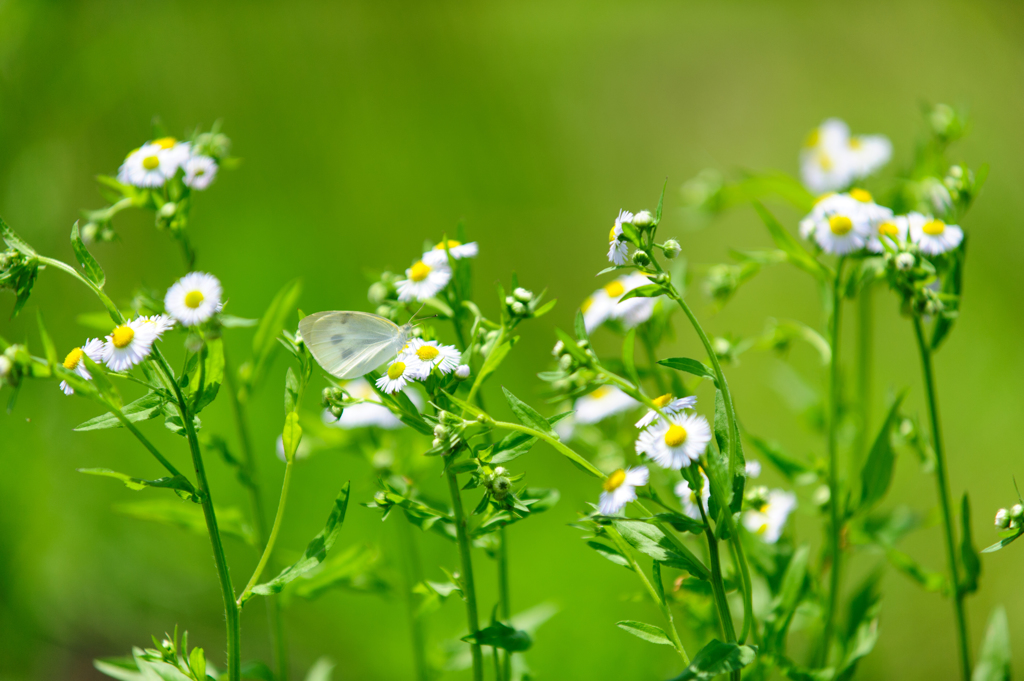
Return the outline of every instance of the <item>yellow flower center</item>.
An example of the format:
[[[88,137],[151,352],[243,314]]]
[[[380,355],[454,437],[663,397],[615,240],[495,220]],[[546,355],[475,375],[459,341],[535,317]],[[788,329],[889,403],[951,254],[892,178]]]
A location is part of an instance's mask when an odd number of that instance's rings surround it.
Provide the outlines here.
[[[616,229],[616,224],[615,226],[614,224],[609,233],[609,243],[610,243],[614,242],[617,238]]]
[[[685,428],[674,423],[665,433],[664,440],[666,445],[673,448],[681,446],[686,441],[688,434]]]
[[[394,363],[388,367],[387,374],[390,379],[394,380],[402,376],[405,370],[406,366],[403,362],[399,361]]]
[[[818,197],[815,201],[815,205],[821,202],[830,197],[835,195],[835,192],[826,192]]]
[[[854,150],[859,150],[862,146],[862,142],[858,137],[854,137],[849,140],[849,147]]]
[[[70,351],[63,362],[63,366],[68,370],[72,370],[76,368],[80,362],[83,355],[82,348],[76,347]]]
[[[154,140],[153,144],[157,145],[166,150],[172,148],[176,144],[177,140],[172,137],[165,137]]]
[[[418,358],[424,361],[431,361],[439,355],[439,351],[436,347],[429,345],[425,345],[416,350],[416,354]]]
[[[122,325],[115,328],[111,335],[111,340],[115,348],[122,349],[129,345],[133,340],[135,333],[133,329],[126,325]]]
[[[142,162],[142,166],[147,170],[153,170],[159,167],[159,158],[155,155],[144,157]]]
[[[626,479],[626,472],[622,469],[618,469],[611,474],[603,483],[603,489],[607,492],[612,492],[622,486]]]
[[[832,233],[838,236],[843,236],[850,232],[853,226],[853,224],[849,217],[840,215],[829,217],[829,226]]]
[[[756,534],[761,535],[765,534],[767,532],[768,528],[768,524],[769,523],[765,522],[756,530]]]
[[[186,306],[191,309],[196,309],[201,305],[204,300],[204,294],[196,289],[187,293],[184,300]]]
[[[592,306],[593,302],[593,298],[587,297],[580,306],[580,310],[585,313],[586,313],[588,309]]]
[[[820,140],[820,133],[819,129],[815,128],[808,135],[805,141],[805,147],[811,148],[817,146]]]
[[[454,240],[447,240],[447,249],[450,250],[462,245],[461,242]],[[446,250],[446,242],[442,241],[435,246],[435,250]]]
[[[671,402],[675,397],[671,394],[665,394],[652,400],[652,401],[658,408],[662,408]]]
[[[623,284],[617,281],[613,281],[602,288],[610,298],[617,298],[623,295],[625,291]]]
[[[591,393],[589,395],[590,398],[599,400],[607,396],[611,392],[609,388],[605,386],[600,386]]]
[[[827,172],[833,168],[833,162],[830,156],[823,152],[818,153],[818,160],[819,164],[823,170]]]
[[[849,196],[860,202],[869,203],[873,201],[872,195],[866,190],[858,188],[854,188],[849,191]]]
[[[932,236],[938,236],[944,233],[946,226],[942,220],[934,219],[923,225],[922,230],[925,234]]]
[[[890,221],[882,222],[878,227],[878,233],[880,237],[885,236],[891,237],[895,239],[899,234],[899,230],[896,224]]]
[[[432,268],[421,261],[417,261],[409,270],[409,277],[414,282],[420,282],[427,278],[432,270]]]

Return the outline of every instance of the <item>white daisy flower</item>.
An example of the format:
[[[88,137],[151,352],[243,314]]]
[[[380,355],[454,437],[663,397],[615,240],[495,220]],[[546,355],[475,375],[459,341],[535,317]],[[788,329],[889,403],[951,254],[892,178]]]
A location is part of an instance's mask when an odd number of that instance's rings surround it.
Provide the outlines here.
[[[895,216],[882,221],[873,227],[871,236],[867,244],[868,250],[874,253],[883,253],[885,249],[884,244],[894,245],[903,243],[907,241],[909,232],[909,222],[907,216]]]
[[[750,460],[745,463],[745,475],[749,478],[756,478],[760,476],[762,468],[760,462],[755,460]]]
[[[436,262],[432,265],[420,260],[406,270],[407,279],[399,281],[396,286],[399,300],[405,302],[416,300],[423,301],[436,295],[448,285],[452,275],[451,270],[445,262]]]
[[[138,149],[130,153],[120,168],[118,174],[118,179],[121,183],[141,187],[159,187],[175,175],[178,169],[190,156],[190,146],[186,143],[179,143],[173,138],[167,137],[148,142]]]
[[[588,332],[610,319],[619,319],[626,328],[632,328],[648,320],[652,316],[657,298],[632,298],[621,303],[619,302],[623,295],[629,291],[650,283],[650,279],[640,274],[632,273],[620,277],[599,289],[586,299],[581,307],[584,317],[584,323]]]
[[[116,327],[107,337],[102,349],[101,358],[109,369],[116,372],[126,371],[142,362],[150,353],[157,336],[157,329],[153,323],[138,318]]]
[[[403,390],[410,382],[423,380],[427,375],[424,369],[427,365],[421,361],[415,364],[407,363],[400,357],[394,360],[388,367],[386,372],[376,381],[376,386],[384,392],[388,394]]]
[[[703,521],[697,501],[697,492],[691,489],[689,483],[684,479],[675,486],[674,491],[676,495],[680,500],[683,512],[687,516],[698,521]],[[710,486],[707,476],[701,471],[702,486],[700,492],[700,499],[705,509],[707,509],[710,496]]]
[[[603,490],[600,496],[598,510],[603,515],[618,515],[626,505],[637,498],[635,489],[648,484],[649,472],[646,466],[617,470],[607,477],[603,484]]]
[[[335,418],[328,409],[323,411],[323,422],[328,426],[346,429],[354,429],[374,426],[385,429],[394,429],[401,428],[404,424],[386,407],[380,404],[377,393],[365,379],[359,378],[348,383],[343,387],[350,397],[369,401],[354,405],[345,408],[340,418]],[[410,396],[417,400],[419,396],[414,392],[409,392]]]
[[[863,248],[870,236],[872,219],[878,219],[881,214],[863,202],[847,194],[833,194],[825,197],[816,204],[809,215],[801,222],[800,229],[802,235],[813,236],[821,248],[828,253],[844,255]]]
[[[937,255],[957,248],[963,240],[963,231],[959,226],[946,224],[942,220],[912,212],[907,217],[909,225],[909,231],[912,242],[916,244],[920,251],[928,255]]]
[[[423,254],[422,261],[428,265],[435,267],[442,266],[448,266],[448,253],[451,254],[452,259],[475,258],[478,254],[478,246],[476,242],[472,242],[464,244],[455,240],[447,240],[447,253],[445,249],[446,243],[443,241],[439,243],[431,250]]]
[[[623,265],[627,263],[629,259],[628,242],[620,241],[618,237],[623,234],[622,223],[627,223],[632,222],[634,215],[627,211],[621,209],[618,215],[609,234],[609,241],[608,260],[616,265]]]
[[[183,277],[169,288],[165,297],[165,308],[170,315],[187,327],[195,326],[206,321],[222,309],[222,288],[218,279],[210,274],[199,272],[191,272]]]
[[[194,190],[205,190],[214,180],[218,171],[218,165],[214,159],[208,156],[199,154],[190,156],[185,162],[183,166],[185,174],[184,177],[184,184]]]
[[[156,339],[158,339],[166,332],[172,329],[176,323],[175,319],[165,314],[158,314],[160,315],[144,316],[139,317],[140,320],[152,324],[156,329]]]
[[[849,145],[850,138],[848,125],[841,120],[833,118],[827,120],[809,134],[800,153],[800,168],[802,181],[812,192],[819,193],[841,190],[850,185],[854,178],[854,167],[851,161]]]
[[[93,380],[83,361],[83,356],[87,356],[94,362],[98,363],[102,361],[103,341],[99,339],[89,339],[83,346],[72,349],[65,358],[63,365],[66,369],[73,371],[81,377],[87,380]],[[75,392],[64,380],[58,385],[65,395],[71,395]]]
[[[410,365],[423,364],[423,374],[429,374],[432,368],[436,367],[442,375],[448,374],[458,368],[462,358],[461,352],[453,345],[441,345],[436,341],[425,341],[419,338],[413,338],[398,357]]]
[[[668,417],[681,412],[686,409],[694,409],[696,404],[696,396],[691,396],[676,398],[670,394],[666,394],[652,400]],[[659,417],[657,412],[653,410],[649,410],[635,425],[638,429],[643,430],[656,421]]]
[[[601,386],[592,392],[577,399],[574,403],[575,421],[582,424],[591,424],[599,422],[614,415],[630,410],[639,403],[616,386]]]
[[[702,416],[690,414],[683,412],[669,417],[668,423],[660,422],[641,432],[636,442],[635,447],[638,454],[645,454],[663,468],[676,470],[688,466],[702,455],[711,439],[711,430],[706,419]]]
[[[851,137],[848,143],[849,151],[849,160],[854,178],[859,179],[869,176],[889,162],[892,155],[892,145],[889,139],[883,135],[860,135]]]
[[[744,512],[742,521],[747,530],[759,536],[767,543],[774,543],[778,541],[789,515],[797,506],[796,496],[792,492],[776,489],[769,492],[767,502],[758,509],[752,509]]]

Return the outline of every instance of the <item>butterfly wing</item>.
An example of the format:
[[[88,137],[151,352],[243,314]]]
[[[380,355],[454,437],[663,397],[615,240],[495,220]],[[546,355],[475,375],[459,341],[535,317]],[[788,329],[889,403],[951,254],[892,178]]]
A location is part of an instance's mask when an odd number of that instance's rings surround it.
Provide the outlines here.
[[[299,322],[299,330],[307,346],[318,363],[330,374],[341,379],[350,379],[364,375],[397,353],[405,343],[403,329],[386,318],[367,313],[346,311],[328,311],[309,315]]]

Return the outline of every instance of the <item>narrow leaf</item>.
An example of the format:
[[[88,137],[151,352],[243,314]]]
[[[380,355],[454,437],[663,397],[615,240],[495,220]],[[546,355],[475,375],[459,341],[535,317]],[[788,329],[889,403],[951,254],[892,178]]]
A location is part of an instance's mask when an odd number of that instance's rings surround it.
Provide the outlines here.
[[[507,388],[502,387],[503,392],[510,407],[521,423],[549,435],[556,436],[549,422],[534,409],[511,393]]]
[[[489,626],[465,637],[460,640],[484,646],[500,648],[512,652],[521,652],[529,649],[532,644],[532,638],[524,631],[515,629],[500,622],[497,622]]]
[[[125,486],[134,491],[140,491],[147,488],[164,488],[178,490],[185,493],[189,496],[193,496],[195,491],[191,483],[185,478],[181,476],[171,476],[150,480],[134,477],[105,468],[82,468],[77,471],[86,474],[113,478],[121,481]]]
[[[643,640],[659,645],[667,645],[672,646],[673,644],[665,632],[660,628],[656,626],[637,621],[620,621],[615,625],[624,630]]]
[[[860,506],[858,510],[863,511],[868,510],[884,497],[888,489],[892,479],[895,454],[891,444],[891,433],[899,417],[898,410],[907,392],[903,391],[894,401],[882,426],[872,446],[861,472],[861,483],[862,489]]]
[[[711,368],[699,361],[684,357],[659,360],[658,364],[680,371],[688,373],[715,382],[715,375]]]
[[[696,556],[685,547],[680,544],[673,543],[665,532],[656,526],[645,523],[622,520],[612,521],[615,528],[629,544],[641,552],[659,562],[669,566],[684,570],[701,579],[710,579],[710,572]]]
[[[596,541],[588,541],[587,545],[593,549],[601,556],[618,565],[625,567],[630,570],[634,569],[628,559],[624,556],[615,548]]]
[[[702,648],[694,657],[690,665],[683,673],[676,677],[671,681],[687,681],[708,680],[720,675],[744,668],[755,660],[757,653],[756,648],[735,643],[725,643],[713,638],[709,643]]]
[[[972,674],[971,681],[1010,681],[1012,676],[1011,663],[1011,647],[1007,615],[1003,606],[999,605],[993,611],[990,617],[980,652],[979,658]]]
[[[961,516],[962,526],[962,532],[960,548],[960,556],[964,573],[960,587],[963,593],[972,593],[978,590],[978,580],[981,570],[981,564],[977,549],[974,545],[972,534],[970,507],[968,495],[965,491],[962,500],[962,512]]]
[[[105,273],[100,265],[88,250],[80,234],[78,221],[76,221],[73,226],[71,234],[71,243],[76,258],[81,265],[86,275],[97,287],[102,288],[105,283]]]
[[[787,257],[793,264],[809,273],[818,279],[824,281],[828,279],[827,271],[777,220],[771,213],[764,208],[756,199],[752,204],[766,226],[773,240],[778,248],[786,253]]]
[[[138,399],[124,406],[121,412],[132,423],[149,420],[159,416],[166,401],[162,396],[154,392],[150,392]],[[74,428],[75,431],[87,431],[123,427],[121,421],[112,413],[108,413],[95,417]]]

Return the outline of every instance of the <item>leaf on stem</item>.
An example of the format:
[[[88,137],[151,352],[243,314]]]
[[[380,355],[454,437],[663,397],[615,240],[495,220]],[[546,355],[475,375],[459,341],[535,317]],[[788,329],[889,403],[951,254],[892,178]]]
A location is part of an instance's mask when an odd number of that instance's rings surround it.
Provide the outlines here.
[[[52,369],[57,363],[58,358],[55,347],[50,336],[46,330],[43,321],[41,310],[37,310],[37,321],[40,335],[40,339],[44,349],[44,354],[48,364]]]
[[[113,478],[121,481],[128,488],[134,491],[140,491],[147,488],[163,488],[175,490],[182,498],[189,499],[198,503],[193,486],[187,479],[181,476],[168,476],[154,480],[150,480],[134,477],[105,468],[82,468],[77,471],[86,474]]]
[[[601,556],[616,564],[624,567],[630,570],[634,569],[630,562],[618,549],[596,541],[587,541],[587,546],[593,549]]]
[[[1011,646],[1007,616],[1004,607],[1000,605],[994,608],[990,617],[981,648],[979,658],[974,668],[971,681],[1010,681],[1012,676],[1011,663]]]
[[[300,279],[294,279],[286,284],[274,297],[263,316],[260,320],[253,338],[253,371],[250,381],[251,385],[257,385],[271,352],[276,348],[276,338],[284,328],[288,316],[293,312],[302,290],[302,283]]]
[[[658,284],[649,284],[634,288],[628,291],[620,297],[617,303],[621,303],[632,298],[639,298],[643,297],[650,298],[661,296],[666,294],[666,289]]]
[[[189,400],[192,404],[191,410],[196,415],[215,400],[224,377],[225,364],[223,342],[222,338],[218,338],[204,342],[200,358],[201,363],[200,370],[192,372],[188,387]]]
[[[76,258],[81,265],[87,277],[99,288],[103,288],[105,281],[105,274],[101,266],[88,250],[80,234],[78,221],[76,221],[73,226],[71,233],[71,243]]]
[[[506,340],[496,347],[492,348],[480,369],[475,380],[476,383],[481,384],[493,373],[497,370],[508,354],[513,344],[512,339]]]
[[[487,627],[464,637],[460,640],[470,643],[485,646],[499,648],[512,652],[520,652],[528,650],[532,644],[532,639],[528,633],[514,628],[500,622],[496,622]]]
[[[674,645],[667,635],[664,630],[657,626],[637,621],[621,621],[616,623],[619,628],[641,639],[657,645]]]
[[[899,409],[907,391],[903,391],[895,399],[861,469],[861,499],[857,510],[862,512],[868,510],[881,500],[887,492],[892,479],[895,457],[891,442],[891,435],[899,416]]]
[[[713,638],[709,643],[702,648],[694,657],[689,667],[671,681],[703,681],[741,669],[752,663],[757,655],[757,649],[752,646],[740,645],[736,643],[725,643]]]
[[[632,547],[659,562],[669,566],[684,570],[701,579],[710,579],[710,572],[696,556],[683,546],[672,543],[667,535],[661,529],[656,526],[641,522],[631,522],[627,520],[617,520],[612,523],[615,528]]]
[[[962,582],[959,587],[962,593],[972,593],[978,590],[978,580],[981,570],[981,564],[977,549],[974,545],[972,536],[970,506],[967,492],[962,496],[962,512],[961,516],[962,526],[962,532],[960,548],[960,557],[964,572]]]
[[[534,409],[511,393],[508,389],[503,386],[502,389],[508,403],[513,412],[522,424],[539,431],[547,435],[558,438],[548,420],[543,417]]]
[[[138,399],[124,406],[121,412],[132,423],[153,419],[160,415],[163,407],[167,402],[166,398],[155,392],[151,392]],[[124,427],[120,420],[112,413],[107,413],[90,419],[74,428],[76,432]]]
[[[715,375],[711,368],[696,360],[683,357],[659,360],[657,364],[679,371],[691,374],[701,378],[710,380],[714,383],[716,379]]]
[[[760,202],[753,200],[752,204],[766,226],[777,247],[785,253],[790,262],[809,273],[816,278],[822,281],[827,281],[830,277],[826,268],[820,263],[797,241]]]

